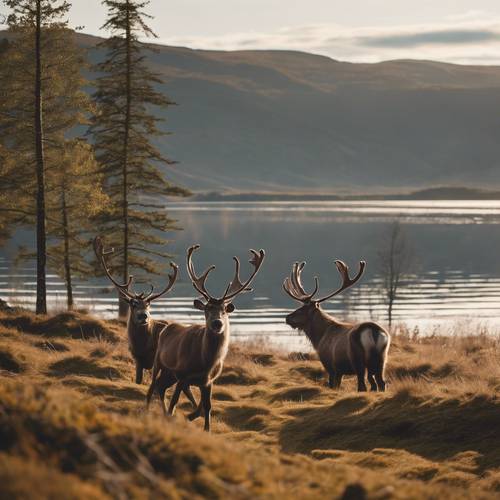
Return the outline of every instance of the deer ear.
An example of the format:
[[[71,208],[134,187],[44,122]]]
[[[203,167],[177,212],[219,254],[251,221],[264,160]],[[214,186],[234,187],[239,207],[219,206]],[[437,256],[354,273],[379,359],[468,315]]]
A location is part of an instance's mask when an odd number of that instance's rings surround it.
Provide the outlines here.
[[[197,299],[195,299],[193,303],[195,309],[201,310],[199,311],[204,311],[206,306],[205,305],[201,300]]]
[[[228,313],[232,313],[235,309],[235,307],[233,303],[228,303],[225,307],[226,312]]]

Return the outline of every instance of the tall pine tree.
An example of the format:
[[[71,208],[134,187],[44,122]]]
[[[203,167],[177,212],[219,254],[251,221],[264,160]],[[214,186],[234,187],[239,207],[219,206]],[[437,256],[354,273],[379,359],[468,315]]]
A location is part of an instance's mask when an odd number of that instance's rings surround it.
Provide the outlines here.
[[[88,259],[91,240],[95,233],[94,218],[107,207],[107,199],[101,188],[101,178],[92,148],[89,144],[81,140],[66,140],[63,152],[58,151],[59,159],[53,159],[58,168],[48,177],[47,191],[50,195],[48,202],[48,232],[50,236],[47,255],[49,267],[64,279],[66,290],[67,308],[72,309],[74,305],[73,284],[74,277],[85,278],[93,273],[93,268]]]
[[[0,99],[0,142],[11,159],[10,167],[15,175],[9,175],[3,166],[0,174],[8,176],[8,184],[1,194],[7,198],[5,206],[11,215],[16,215],[15,224],[36,224],[37,290],[36,313],[46,313],[46,279],[48,224],[55,228],[55,217],[47,203],[52,194],[46,190],[57,184],[53,179],[58,175],[67,145],[67,135],[75,126],[86,123],[86,115],[92,108],[89,98],[81,89],[84,82],[80,74],[84,61],[82,53],[76,46],[73,33],[61,19],[67,14],[70,4],[60,0],[4,0],[12,12],[8,20],[12,39],[3,55],[0,70],[0,88],[6,98]]]
[[[99,76],[96,82],[95,102],[99,108],[90,131],[94,134],[97,157],[105,177],[105,188],[110,200],[110,211],[101,220],[101,231],[108,243],[116,248],[116,260],[111,262],[113,269],[127,281],[131,268],[144,274],[159,273],[162,269],[154,258],[167,256],[163,249],[167,242],[165,233],[176,228],[174,221],[168,217],[161,198],[166,195],[187,195],[186,191],[169,183],[161,171],[161,164],[173,164],[171,160],[162,155],[152,140],[166,134],[159,129],[160,119],[153,115],[151,109],[155,107],[165,108],[173,103],[156,89],[162,80],[147,66],[145,52],[151,48],[139,42],[139,36],[154,37],[154,33],[146,24],[147,15],[143,10],[150,2],[134,0],[104,0],[103,4],[108,8],[108,18],[103,27],[111,33],[111,37],[100,44],[100,49],[106,52],[105,60],[96,67]],[[127,303],[120,301],[119,315],[124,316],[127,312]]]

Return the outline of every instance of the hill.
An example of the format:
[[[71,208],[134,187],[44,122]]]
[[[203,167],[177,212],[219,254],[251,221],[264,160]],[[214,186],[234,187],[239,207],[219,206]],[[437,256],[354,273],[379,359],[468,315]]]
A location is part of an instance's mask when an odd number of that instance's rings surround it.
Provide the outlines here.
[[[346,190],[350,192],[430,188],[436,185],[500,188],[500,111],[500,70],[498,66],[462,66],[429,61],[401,60],[370,64],[355,64],[306,53],[287,51],[207,51],[157,45],[156,52],[149,56],[150,63],[166,80],[163,90],[179,104],[167,110],[165,128],[174,133],[159,143],[161,150],[180,163],[167,172],[172,179],[194,190],[222,192],[326,192]],[[81,34],[77,38],[82,47],[93,49],[99,38]],[[103,56],[92,49],[89,54],[94,61]]]
[[[182,414],[190,408],[183,402],[176,417],[165,420],[156,401],[148,412],[143,405],[147,386],[133,384],[133,363],[127,350],[124,326],[116,321],[105,322],[74,311],[40,319],[25,310],[0,312],[0,494],[3,498],[32,498],[35,487],[38,498],[219,498],[251,499],[256,498],[422,499],[496,499],[500,491],[499,422],[499,387],[498,341],[483,333],[475,337],[412,339],[402,333],[394,339],[388,372],[389,390],[385,393],[354,393],[354,381],[348,379],[340,391],[328,390],[319,361],[311,354],[279,352],[265,345],[246,345],[233,342],[227,363],[214,391],[214,433],[203,433],[199,422],[187,423]]]

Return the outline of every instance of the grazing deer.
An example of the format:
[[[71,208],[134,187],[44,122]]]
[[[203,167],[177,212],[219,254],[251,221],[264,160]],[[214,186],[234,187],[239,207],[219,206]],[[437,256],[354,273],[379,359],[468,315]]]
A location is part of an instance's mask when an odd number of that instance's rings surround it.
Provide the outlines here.
[[[129,313],[127,323],[127,333],[130,351],[134,359],[136,367],[135,381],[138,385],[142,383],[144,369],[152,369],[158,344],[159,333],[169,322],[153,320],[150,311],[151,303],[171,290],[178,276],[178,266],[171,262],[172,274],[168,275],[169,281],[166,287],[158,293],[153,293],[154,289],[152,285],[149,293],[133,293],[129,290],[133,279],[130,275],[126,284],[119,284],[112,276],[106,264],[105,256],[114,252],[114,249],[105,250],[101,237],[95,237],[94,242],[94,251],[101,264],[103,271],[129,305]],[[157,388],[161,399],[163,399],[165,391],[178,381],[173,374],[165,370],[157,384]],[[185,392],[192,404],[196,407],[196,403],[191,392],[188,388]]]
[[[339,388],[343,375],[356,375],[358,382],[358,391],[366,391],[365,372],[368,371],[368,379],[372,391],[384,391],[386,384],[384,378],[384,370],[390,342],[390,336],[387,331],[377,324],[372,322],[354,323],[340,322],[322,310],[321,303],[339,294],[346,289],[352,286],[361,278],[367,263],[360,261],[359,272],[352,280],[349,276],[349,268],[344,262],[337,260],[335,264],[342,279],[342,286],[337,290],[320,299],[313,299],[319,288],[318,278],[315,276],[315,287],[312,293],[307,293],[302,285],[301,274],[306,262],[294,263],[290,277],[285,279],[283,286],[286,293],[295,300],[304,304],[286,317],[286,323],[293,328],[302,330],[311,342],[329,376],[329,386],[333,388]]]
[[[208,275],[216,266],[211,266],[201,275],[197,277],[192,261],[192,253],[199,248],[199,244],[189,248],[187,254],[187,269],[194,288],[205,298],[206,303],[198,299],[194,300],[194,307],[205,313],[205,325],[182,326],[177,324],[168,325],[161,333],[153,371],[152,382],[147,396],[148,405],[154,389],[156,377],[166,369],[173,373],[179,381],[170,402],[168,413],[173,415],[181,391],[192,385],[199,386],[201,394],[201,401],[196,411],[187,416],[191,420],[200,417],[203,410],[205,419],[204,426],[206,431],[210,431],[212,385],[221,373],[228,350],[230,337],[229,314],[235,310],[232,300],[238,295],[252,290],[249,286],[257,274],[263,262],[265,255],[264,251],[250,250],[251,254],[250,263],[253,267],[253,271],[248,279],[242,284],[239,276],[240,264],[238,258],[234,257],[236,267],[234,277],[227,287],[222,297],[216,298],[209,294],[205,286]]]

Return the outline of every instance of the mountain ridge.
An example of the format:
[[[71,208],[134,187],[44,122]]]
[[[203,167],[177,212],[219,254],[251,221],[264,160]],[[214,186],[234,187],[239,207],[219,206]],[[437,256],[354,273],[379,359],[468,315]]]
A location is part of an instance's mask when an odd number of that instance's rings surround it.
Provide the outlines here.
[[[377,63],[352,63],[298,51],[216,51],[154,45],[155,51],[147,54],[149,63],[166,81],[160,88],[179,105],[158,113],[166,120],[164,128],[173,133],[156,143],[163,153],[178,161],[177,165],[166,168],[166,174],[175,182],[196,191],[237,192],[275,191],[280,192],[333,192],[344,189],[370,191],[430,188],[437,185],[500,188],[500,114],[491,111],[500,107],[500,66],[472,66],[417,60],[396,60]],[[102,38],[76,33],[78,43],[84,48],[93,49]],[[89,57],[93,63],[102,58],[102,51],[90,50]]]

